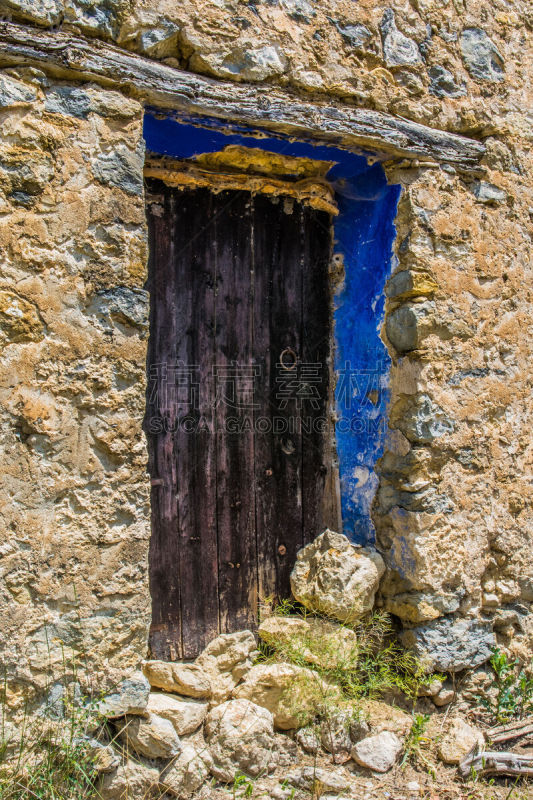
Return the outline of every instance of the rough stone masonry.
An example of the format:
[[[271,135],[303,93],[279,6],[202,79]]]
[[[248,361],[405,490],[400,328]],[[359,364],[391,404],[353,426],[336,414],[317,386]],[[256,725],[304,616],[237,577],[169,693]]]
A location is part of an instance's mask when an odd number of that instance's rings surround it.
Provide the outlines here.
[[[245,4],[234,0],[100,0],[0,0],[2,18],[31,27],[83,34],[199,74],[269,87],[283,87],[302,99],[332,99],[356,107],[377,110],[484,142],[487,151],[478,168],[464,171],[432,163],[393,159],[387,164],[389,181],[403,185],[397,218],[396,267],[387,287],[387,311],[382,333],[393,359],[389,432],[374,506],[377,546],[387,566],[379,601],[405,624],[410,643],[433,646],[447,661],[443,668],[459,669],[458,640],[478,654],[497,639],[523,658],[531,654],[533,641],[532,454],[531,372],[532,108],[533,11],[528,0],[448,0],[393,0],[388,5],[371,0],[259,0]],[[143,189],[142,104],[130,95],[32,66],[8,63],[0,56],[0,178],[1,500],[2,525],[0,642],[8,674],[8,700],[16,706],[24,687],[43,688],[68,651],[85,653],[94,680],[111,684],[145,656],[150,607],[147,579],[149,504],[145,444],[141,428],[144,407],[147,300],[144,290],[147,250]]]

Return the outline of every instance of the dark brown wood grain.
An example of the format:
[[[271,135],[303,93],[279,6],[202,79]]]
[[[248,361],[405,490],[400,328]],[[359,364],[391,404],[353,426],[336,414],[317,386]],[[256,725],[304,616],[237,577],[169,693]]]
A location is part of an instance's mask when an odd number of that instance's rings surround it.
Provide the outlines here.
[[[150,243],[149,288],[151,296],[150,333],[148,356],[147,404],[144,425],[147,436],[149,457],[149,471],[152,479],[151,500],[152,531],[149,554],[150,572],[150,588],[152,599],[152,623],[150,635],[150,644],[153,654],[160,658],[171,659],[180,656],[182,651],[181,634],[180,566],[181,562],[178,529],[177,463],[173,431],[165,423],[170,417],[166,402],[164,364],[175,363],[178,333],[176,329],[176,316],[168,313],[173,306],[176,287],[174,277],[174,239],[170,220],[174,219],[176,198],[160,184],[156,202],[147,204]]]
[[[254,200],[254,258],[255,262],[254,355],[261,372],[261,382],[257,398],[257,418],[265,421],[266,433],[256,433],[255,445],[259,594],[262,599],[287,597],[290,572],[302,542],[301,449],[300,412],[297,403],[298,364],[292,370],[281,367],[281,361],[289,366],[301,356],[302,298],[302,208],[300,204],[259,195]]]
[[[318,534],[326,520],[323,510],[331,467],[331,431],[327,428],[331,345],[331,304],[328,275],[331,240],[330,217],[291,200],[228,190],[215,195],[206,189],[180,190],[154,180],[149,183],[151,325],[148,370],[156,372],[156,395],[149,388],[146,421],[152,482],[152,537],[150,553],[150,582],[153,605],[151,652],[159,658],[192,658],[218,633],[256,626],[258,599],[290,596],[290,572],[301,545]],[[164,421],[161,430],[153,431],[153,419]]]
[[[219,590],[220,630],[224,633],[255,626],[257,615],[257,560],[255,526],[254,440],[253,429],[253,319],[252,198],[249,192],[227,191],[215,196],[218,213],[216,238],[217,256],[216,376],[217,395],[216,412],[217,434],[217,515],[219,551]]]
[[[172,228],[175,241],[175,278],[176,294],[170,310],[178,318],[178,369],[185,368],[186,393],[182,387],[179,396],[186,401],[178,405],[180,423],[177,436],[179,532],[180,536],[182,624],[183,657],[190,658],[218,634],[218,543],[216,494],[217,478],[215,421],[214,417],[215,389],[212,379],[212,366],[215,359],[216,289],[217,271],[216,242],[217,198],[206,189],[180,192],[167,189],[181,200]]]

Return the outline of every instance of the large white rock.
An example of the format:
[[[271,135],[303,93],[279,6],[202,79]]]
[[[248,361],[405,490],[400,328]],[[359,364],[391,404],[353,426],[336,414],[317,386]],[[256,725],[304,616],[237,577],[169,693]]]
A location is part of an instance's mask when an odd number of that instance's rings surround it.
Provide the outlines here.
[[[373,608],[375,595],[385,568],[383,560],[377,552],[371,549],[354,547],[345,536],[327,529],[311,543],[299,551],[294,569],[291,574],[291,587],[294,597],[307,608],[345,622],[357,620]]]
[[[134,798],[140,798],[146,799],[160,794],[158,789],[159,773],[157,769],[129,760],[124,766],[119,766],[113,773],[104,775],[98,787],[98,797],[104,800],[130,800]]]
[[[208,777],[214,763],[207,747],[201,748],[195,748],[191,743],[185,743],[178,757],[172,761],[168,768],[162,774],[160,780],[160,787],[165,791],[179,798],[187,798],[201,786]]]
[[[103,716],[111,719],[123,716],[126,714],[143,714],[146,708],[150,690],[150,684],[144,675],[140,672],[136,672],[119,683],[114,691],[108,694],[96,704],[96,711]]]
[[[206,717],[205,732],[213,762],[211,773],[223,782],[231,782],[238,772],[254,777],[275,768],[277,761],[277,753],[274,744],[273,716],[268,710],[245,699],[233,699],[213,708]]]
[[[149,758],[172,758],[180,752],[181,748],[180,740],[171,722],[154,714],[150,714],[145,717],[127,717],[124,724],[119,733],[121,739],[134,751]]]
[[[185,735],[193,732],[198,729],[203,722],[208,710],[208,703],[205,701],[182,697],[166,693],[156,693],[152,692],[149,697],[147,707],[148,712],[170,721],[179,735]]]
[[[152,660],[143,662],[143,672],[152,687],[194,698],[208,698],[211,694],[211,685],[208,677],[198,665],[179,662],[169,662]]]
[[[464,721],[463,719],[457,717],[449,720],[442,738],[439,743],[438,752],[440,759],[448,764],[459,764],[463,759],[473,748],[484,744],[484,736],[480,730]]]
[[[259,637],[275,650],[291,654],[295,654],[303,658],[311,664],[324,667],[330,667],[340,664],[346,665],[351,659],[356,659],[358,654],[356,633],[351,629],[332,621],[311,616],[305,617],[293,615],[284,617],[276,616],[268,617],[261,622],[258,631]]]
[[[197,658],[195,663],[209,679],[212,688],[211,705],[223,702],[229,698],[237,684],[252,666],[253,661],[257,654],[257,647],[255,637],[249,629],[230,634],[223,634],[212,640]]]
[[[388,731],[383,732],[367,737],[356,743],[353,747],[351,753],[353,760],[361,766],[376,772],[384,773],[391,769],[398,757],[402,749],[402,743],[395,733]]]
[[[267,663],[257,665],[251,668],[244,681],[234,691],[234,697],[250,700],[273,713],[275,727],[285,730],[301,727],[309,716],[313,716],[321,699],[341,699],[338,688],[326,683],[315,671],[288,663]]]

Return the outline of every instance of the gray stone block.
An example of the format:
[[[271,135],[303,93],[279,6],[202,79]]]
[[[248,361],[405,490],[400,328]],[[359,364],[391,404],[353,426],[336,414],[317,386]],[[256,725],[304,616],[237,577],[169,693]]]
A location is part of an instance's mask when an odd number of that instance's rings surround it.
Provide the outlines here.
[[[435,304],[431,302],[407,303],[399,307],[386,316],[386,333],[390,342],[399,353],[409,352],[421,346],[425,338],[432,333],[438,332],[445,338],[450,338],[450,332],[437,322],[435,315]]]
[[[108,290],[103,290],[96,295],[88,311],[95,314],[100,320],[104,326],[110,327],[115,321],[129,326],[144,329],[148,327],[149,305],[149,295],[147,291],[139,289],[132,289],[128,287],[119,286]]]
[[[139,49],[144,54],[154,58],[163,58],[177,55],[178,45],[179,28],[176,24],[169,20],[162,19],[157,26],[143,31],[139,35]]]
[[[91,99],[87,93],[78,87],[70,86],[63,86],[59,87],[55,87],[46,93],[45,105],[45,109],[49,112],[62,114],[79,118],[86,118],[91,109]]]
[[[46,26],[58,23],[63,12],[64,0],[0,0],[0,12],[11,12],[16,16],[35,23]]]
[[[428,669],[455,672],[476,667],[488,661],[495,645],[495,637],[490,625],[482,621],[474,619],[464,619],[454,620],[450,617],[444,617],[436,621],[403,632],[400,637],[404,645],[413,651],[427,665]]]
[[[129,0],[100,0],[96,2],[92,0],[65,0],[65,20],[78,26],[82,32],[106,38],[116,38],[122,19],[130,7]]]
[[[499,82],[504,81],[504,62],[502,57],[495,45],[484,30],[477,28],[467,28],[461,33],[460,42],[461,52],[464,64],[473,78],[484,81]]]
[[[397,426],[404,434],[409,441],[421,444],[428,444],[445,435],[453,433],[456,425],[436,403],[426,394],[419,394],[411,399],[401,411],[401,418],[396,422]]]
[[[478,201],[487,205],[499,205],[506,201],[507,196],[506,192],[495,185],[485,181],[477,181],[474,185],[473,189],[475,197]]]
[[[452,73],[441,65],[436,65],[431,67],[428,73],[430,78],[430,85],[429,89],[430,93],[440,98],[449,97],[454,98],[466,95],[466,90],[464,86],[459,86],[456,82]]]
[[[365,26],[360,24],[350,24],[342,26],[338,22],[336,26],[344,41],[354,49],[357,50],[364,50],[372,37],[370,30]]]
[[[6,75],[0,75],[0,108],[5,108],[14,105],[27,105],[32,103],[36,98],[35,93],[24,84]]]
[[[108,153],[102,154],[93,162],[93,172],[96,179],[102,183],[120,188],[129,194],[136,195],[142,194],[143,188],[143,154],[138,151],[133,152],[123,145],[119,145],[116,149]]]
[[[281,0],[281,5],[290,17],[296,21],[305,24],[309,24],[312,18],[316,16],[316,11],[308,0]]]
[[[380,26],[382,38],[384,56],[386,64],[391,67],[415,65],[423,63],[422,55],[416,42],[406,36],[397,28],[396,24],[394,11],[389,7],[384,12]]]

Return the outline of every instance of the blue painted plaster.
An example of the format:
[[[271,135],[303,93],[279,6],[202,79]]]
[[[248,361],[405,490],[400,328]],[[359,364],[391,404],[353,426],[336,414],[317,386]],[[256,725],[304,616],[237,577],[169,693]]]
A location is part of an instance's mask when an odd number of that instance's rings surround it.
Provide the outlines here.
[[[231,144],[250,146],[290,156],[313,158],[335,162],[327,176],[335,188],[339,211],[334,223],[334,254],[343,254],[346,279],[335,298],[334,318],[336,349],[335,357],[337,422],[336,437],[340,472],[343,531],[352,540],[362,543],[373,542],[374,532],[370,511],[378,481],[374,466],[382,453],[387,428],[390,358],[379,336],[384,314],[384,287],[392,267],[392,243],[395,235],[394,222],[401,187],[388,185],[380,163],[370,166],[365,157],[337,147],[275,136],[234,126],[230,130],[214,120],[200,120],[202,127],[157,113],[146,113],[144,135],[148,152],[186,159],[207,152],[216,152]]]

